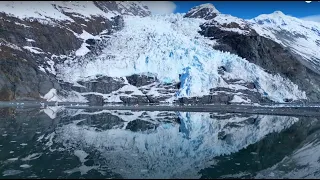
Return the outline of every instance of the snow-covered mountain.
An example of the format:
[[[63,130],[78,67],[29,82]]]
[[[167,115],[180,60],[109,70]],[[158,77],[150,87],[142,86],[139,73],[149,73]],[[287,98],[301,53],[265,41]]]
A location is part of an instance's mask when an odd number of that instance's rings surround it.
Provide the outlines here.
[[[39,2],[33,1],[29,2],[19,1],[14,2],[8,1],[2,1],[0,5],[0,11],[7,14],[7,15],[16,17],[22,19],[34,19],[46,21],[72,21],[70,22],[76,21],[72,18],[81,18],[86,19],[99,16],[104,17],[109,19],[110,18],[117,15],[147,16],[151,14],[149,10],[142,3],[138,2],[107,1],[105,2],[81,1],[53,1]]]
[[[185,16],[190,17],[197,18],[201,18],[206,20],[211,19],[215,17],[220,13],[212,4],[208,3],[204,4],[201,5],[197,6],[196,6],[192,8],[187,12]]]
[[[253,19],[249,20],[249,22],[253,23],[253,28],[261,35],[271,39],[280,44],[286,47],[288,47],[297,54],[302,56],[316,71],[319,71],[320,55],[320,24],[317,22],[307,21],[286,15],[279,11],[277,11],[271,14],[263,14]]]
[[[124,14],[138,16],[146,16],[151,14],[141,2],[94,2],[90,1],[80,2],[63,2],[59,1],[35,2],[17,2],[1,1],[0,6],[1,31],[0,35],[1,55],[0,76],[0,100],[26,99],[35,100],[45,96],[48,92],[61,91],[60,85],[55,77],[56,73],[55,66],[60,60],[77,55],[83,55],[87,53],[100,43],[97,34],[108,35],[122,27],[122,19],[120,15]],[[85,40],[93,37],[97,37],[94,42]]]
[[[267,29],[263,23],[257,23],[253,20],[246,20],[217,12],[215,12],[215,16],[204,23],[200,25],[201,29],[200,34],[217,42],[212,48],[222,51],[227,51],[236,54],[261,67],[272,74],[278,74],[289,79],[293,82],[298,85],[301,90],[306,92],[307,97],[311,101],[319,101],[319,73],[317,55],[318,54],[315,42],[317,42],[319,37],[316,30],[319,29],[319,23],[313,22],[308,22],[304,23],[304,21],[293,17],[287,16],[280,12],[276,12],[270,15],[269,20],[280,24],[277,20],[270,20],[282,18],[286,19],[287,23],[284,28],[282,28],[275,24],[270,24]],[[298,30],[302,26],[306,28],[300,31],[306,36],[305,42],[301,44],[300,37],[294,35],[298,33],[294,28],[296,25]],[[194,18],[191,14],[184,17]],[[198,6],[199,10],[204,7]],[[262,15],[258,17],[264,17],[267,15]],[[285,28],[288,31],[280,30]],[[303,45],[304,47],[296,48]],[[290,36],[292,38],[285,38]]]
[[[306,23],[304,29],[305,41],[310,42],[310,48],[306,51],[299,47],[301,34],[293,38],[291,43],[287,37],[278,34],[284,29],[294,35],[295,31],[288,25],[284,27],[278,27],[280,20],[274,20],[273,25],[262,23],[257,19],[263,19],[265,14],[249,21],[220,13],[212,4],[206,4],[195,7],[185,14],[152,15],[146,6],[141,2],[64,2],[55,1],[51,2],[42,2],[37,4],[24,2],[0,2],[1,21],[4,25],[1,41],[2,58],[9,60],[2,62],[4,68],[0,69],[0,86],[3,95],[0,100],[25,99],[34,99],[41,98],[51,101],[71,101],[101,103],[108,102],[143,103],[158,102],[209,103],[234,103],[243,102],[250,103],[271,102],[284,102],[303,99],[318,100],[318,75],[310,74],[309,67],[314,73],[318,66],[314,63],[314,69],[304,62],[316,62],[318,55],[315,46],[319,37],[314,35],[319,26],[310,22],[310,26]],[[248,45],[244,54],[242,49],[234,48],[230,39],[245,38],[252,38],[245,41],[252,44],[257,41],[251,37],[265,38],[271,41],[257,47]],[[261,56],[259,48],[272,55],[265,55],[263,61],[258,58],[252,59],[248,54],[254,54],[257,50]],[[283,17],[290,26],[296,26],[303,22],[276,12]],[[298,74],[292,75],[291,70],[298,69],[310,79],[307,83],[294,76],[305,77]],[[8,72],[4,69],[12,69],[13,65],[9,58],[16,58],[19,68],[24,69],[22,73],[14,69]],[[286,48],[290,49],[302,56],[294,57]],[[283,52],[281,57],[273,57],[279,50]],[[278,15],[273,15],[272,19],[277,19]],[[216,48],[224,45],[229,48]],[[271,49],[276,45],[278,50]],[[282,66],[277,64],[285,61]],[[38,76],[34,80],[30,77]],[[24,32],[22,28],[29,29]]]
[[[234,32],[241,34],[246,34],[250,33],[249,25],[247,21],[243,19],[232,16],[228,14],[223,14],[216,9],[212,4],[204,4],[202,5],[196,6],[189,11],[184,15],[184,17],[189,18],[198,18],[207,20],[201,25],[204,26],[212,26],[217,27],[222,30]]]

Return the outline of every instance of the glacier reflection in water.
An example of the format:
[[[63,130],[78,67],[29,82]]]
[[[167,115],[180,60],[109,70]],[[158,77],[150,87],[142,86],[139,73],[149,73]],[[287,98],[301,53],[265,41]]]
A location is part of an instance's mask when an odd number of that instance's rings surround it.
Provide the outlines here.
[[[34,133],[32,137],[25,141],[31,147],[26,151],[21,151],[17,155],[17,159],[9,160],[12,155],[6,154],[2,155],[1,161],[5,160],[6,164],[1,169],[2,176],[9,176],[13,171],[17,177],[52,177],[56,178],[67,177],[111,177],[134,178],[202,178],[201,171],[208,168],[214,169],[219,166],[218,157],[231,155],[259,142],[270,134],[279,133],[297,123],[299,119],[295,117],[259,115],[229,114],[186,112],[149,112],[104,110],[96,111],[81,109],[76,110],[59,108],[48,108],[30,116],[30,121],[36,119],[37,123],[46,122],[36,128],[30,128],[31,122],[28,123],[27,129],[30,134]],[[25,123],[27,115],[23,113],[17,113],[14,118]],[[42,160],[42,164],[38,167],[46,168],[53,173],[49,175],[35,168]],[[8,125],[2,124],[0,128],[9,130]],[[9,138],[17,137],[10,135],[6,137],[9,145]],[[43,164],[43,160],[50,160],[51,163]],[[21,135],[20,139],[27,138]]]
[[[55,143],[60,143],[69,150],[80,150],[85,151],[93,149],[100,152],[103,159],[113,171],[125,178],[200,178],[198,172],[202,169],[215,164],[214,157],[236,152],[243,148],[258,141],[270,133],[279,131],[290,126],[299,119],[293,117],[265,116],[255,115],[242,117],[230,115],[224,115],[220,116],[213,113],[174,113],[152,112],[101,111],[100,113],[109,116],[104,123],[113,118],[119,117],[122,121],[109,129],[90,125],[81,115],[100,115],[96,112],[92,113],[81,112],[77,112],[80,116],[78,120],[60,127],[55,130]]]

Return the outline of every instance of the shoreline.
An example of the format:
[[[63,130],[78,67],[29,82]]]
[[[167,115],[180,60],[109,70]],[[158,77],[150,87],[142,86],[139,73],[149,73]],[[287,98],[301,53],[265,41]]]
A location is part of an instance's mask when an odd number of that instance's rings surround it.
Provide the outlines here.
[[[65,106],[65,108],[72,109],[79,109],[102,110],[121,110],[144,111],[159,111],[192,112],[207,112],[234,113],[252,114],[269,115],[294,116],[301,116],[305,117],[320,116],[320,107],[267,107],[259,106],[237,105],[199,105],[197,106],[137,106],[139,107],[131,106],[89,106],[85,107],[77,106]]]
[[[320,103],[291,104],[289,103],[267,104],[212,104],[208,105],[198,104],[191,105],[183,104],[150,104],[128,105],[120,103],[118,104],[106,104],[102,106],[91,105],[86,103],[68,102],[52,102],[30,101],[16,101],[12,102],[0,102],[0,108],[38,108],[42,109],[47,107],[51,107],[60,106],[69,109],[77,109],[100,110],[121,110],[144,111],[167,111],[190,112],[208,112],[231,113],[256,114],[267,115],[295,116],[302,116],[306,117],[315,116],[320,116]]]

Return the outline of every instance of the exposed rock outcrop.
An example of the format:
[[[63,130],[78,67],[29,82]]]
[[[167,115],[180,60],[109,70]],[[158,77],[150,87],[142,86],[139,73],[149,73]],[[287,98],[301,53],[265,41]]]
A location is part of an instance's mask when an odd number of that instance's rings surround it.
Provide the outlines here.
[[[39,69],[35,61],[31,61],[34,57],[32,55],[21,52],[23,51],[16,50],[2,45],[0,56],[0,101],[23,100],[31,100],[40,99],[40,95],[43,95],[53,88],[60,90],[60,86],[55,78],[51,74],[47,74],[40,70]]]

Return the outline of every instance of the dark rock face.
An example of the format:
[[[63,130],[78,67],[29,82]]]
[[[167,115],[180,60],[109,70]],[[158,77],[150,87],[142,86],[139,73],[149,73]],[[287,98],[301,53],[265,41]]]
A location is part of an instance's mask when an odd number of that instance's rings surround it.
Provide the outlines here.
[[[156,82],[160,83],[155,79],[144,75],[140,75],[134,74],[134,75],[127,77],[129,83],[133,83],[130,85],[135,85],[144,95],[133,95],[134,91],[119,91],[116,93],[113,93],[126,85],[124,78],[116,78],[104,76],[98,78],[93,80],[87,81],[77,81],[82,86],[75,86],[72,84],[64,82],[60,83],[62,89],[66,91],[75,91],[81,93],[93,93],[91,94],[84,95],[91,105],[100,105],[104,104],[104,100],[103,96],[98,94],[93,94],[95,93],[108,94],[112,94],[116,95],[121,94],[120,99],[123,103],[127,104],[148,103],[159,103],[171,97],[170,94],[174,93],[179,89],[176,89],[175,85],[171,84],[156,84],[150,86],[156,86],[158,92],[162,94],[162,96],[147,95],[151,87],[147,86],[152,83]]]
[[[94,4],[100,9],[105,12],[115,11],[117,12],[121,12],[122,15],[130,15],[141,16],[143,17],[151,15],[151,13],[146,6],[141,7],[133,2],[130,2],[126,1],[126,3],[130,3],[131,6],[127,6],[119,5],[117,1],[94,1]]]
[[[84,42],[90,45],[95,45],[96,44],[96,40],[94,39],[88,39]]]
[[[206,20],[212,19],[216,17],[219,12],[216,9],[213,5],[207,4],[205,5],[203,5],[197,6],[191,9],[191,10],[186,13],[184,17],[191,18],[202,18]]]
[[[294,83],[298,85],[300,89],[306,92],[306,94],[310,101],[320,101],[320,76],[314,72],[302,63],[304,60],[300,57],[294,54],[290,51],[277,43],[271,40],[258,35],[254,33],[249,35],[245,35],[239,34],[232,32],[220,30],[219,28],[201,26],[202,29],[199,33],[206,37],[211,37],[218,40],[219,44],[220,45],[213,47],[218,50],[227,51],[238,55],[243,58],[245,58],[249,61],[263,68],[268,72],[272,74],[279,74],[283,77],[290,79]]]
[[[48,71],[44,72],[39,69],[39,65],[45,69],[50,66],[47,61],[51,59],[52,55],[69,55],[81,47],[83,40],[77,36],[85,31],[95,36],[104,31],[106,36],[114,32],[122,29],[124,25],[124,21],[121,15],[116,16],[111,19],[99,16],[92,16],[89,20],[82,18],[76,14],[65,12],[61,12],[74,21],[57,21],[55,20],[51,23],[45,24],[35,19],[21,19],[13,17],[1,12],[0,15],[0,90],[0,101],[21,100],[23,99],[28,100],[40,99],[40,95],[45,95],[52,87],[59,91],[61,88],[55,76]],[[150,15],[148,8],[137,5],[135,2],[114,2],[93,2],[96,6],[105,12],[116,11],[120,14],[146,16]],[[71,90],[77,89],[80,92],[88,92],[92,91],[104,93],[108,93],[122,87],[122,84],[109,79],[98,79],[98,83],[92,82],[83,83],[86,88],[74,87],[65,83],[62,84],[63,88]],[[101,41],[94,39],[89,39],[84,43],[87,43],[87,48],[92,51],[91,55],[95,52],[101,50]],[[36,47],[40,54],[33,53],[28,50],[23,48],[25,46]],[[66,60],[62,58],[57,58],[52,61],[56,63]],[[88,99],[94,100],[93,96]],[[102,102],[96,99],[95,102]],[[81,64],[81,57],[79,61]],[[128,5],[121,3],[127,3]]]
[[[143,121],[143,120],[138,119],[130,122],[129,122],[126,128],[126,129],[130,130],[134,132],[141,131],[145,131],[150,129],[154,129],[158,126],[155,124],[153,124],[147,121]]]
[[[1,30],[0,37],[11,43],[15,44],[19,46],[32,46],[37,47],[41,49],[45,52],[50,52],[53,54],[68,54],[70,50],[76,49],[81,46],[81,40],[76,37],[72,32],[63,27],[54,27],[47,25],[42,24],[36,21],[23,21],[17,18],[7,16],[3,13],[0,13],[0,24]],[[27,42],[25,38],[33,39],[35,42]],[[26,27],[19,25],[14,24],[17,23],[23,24],[28,27]],[[75,25],[74,29],[78,28]],[[4,20],[9,20],[9,22]]]
[[[65,120],[69,120],[84,119],[86,120],[82,121],[76,125],[87,125],[89,124],[96,127],[98,129],[96,130],[102,131],[106,130],[111,129],[114,127],[123,127],[124,125],[124,120],[118,117],[109,113],[104,113],[100,114],[92,115],[82,114],[74,116],[72,119],[62,119]],[[66,117],[69,118],[71,117]]]
[[[41,95],[45,95],[52,87],[59,91],[60,87],[54,75],[39,70],[38,63],[43,64],[46,58],[46,54],[34,54],[20,48],[21,50],[14,49],[6,46],[1,46],[2,52],[0,56],[1,60],[0,61],[1,65],[0,70],[0,88],[3,93],[0,99],[4,101],[15,100],[30,100],[39,99]],[[18,48],[24,45],[38,47],[46,52],[66,54],[69,50],[78,49],[82,42],[66,29],[59,27],[52,27],[47,25],[43,25],[34,21],[32,23],[28,22],[21,22],[27,24],[31,28],[26,28],[5,22],[1,18],[0,23],[3,23],[2,27],[5,32],[0,34],[0,38],[2,38],[5,43],[17,44]],[[97,41],[92,39],[86,41],[93,47],[99,45]],[[110,87],[103,91],[109,91],[115,89],[112,82],[106,87]],[[20,22],[21,20],[10,17],[4,17],[12,20],[12,23],[16,21]],[[26,38],[32,39],[36,42],[26,42]],[[90,82],[86,85],[90,87]],[[48,39],[44,37],[48,35]],[[106,81],[102,81],[103,84]],[[99,85],[96,87],[99,89]],[[52,32],[57,32],[52,34]]]
[[[136,95],[132,97],[122,96],[120,96],[120,100],[124,103],[126,104],[130,104],[145,103],[149,103],[149,101],[147,97],[145,96],[140,96]]]
[[[187,104],[210,104],[214,103],[221,104],[229,104],[231,100],[232,100],[234,95],[232,94],[220,93],[217,95],[206,95],[201,97],[183,98],[179,98],[178,103]]]
[[[117,27],[114,29],[117,31],[118,31],[122,29],[123,29],[124,25],[124,21],[123,17],[118,15],[118,16],[113,17],[113,26]]]
[[[2,53],[0,53],[0,90],[1,94],[0,97],[0,101],[21,100],[35,100],[40,98],[39,94],[40,95],[44,95],[52,88],[58,89],[59,91],[60,87],[58,83],[52,75],[48,75],[40,70],[35,62],[30,60],[33,57],[18,50],[14,50],[7,47],[1,46]]]
[[[139,75],[136,74],[126,77],[129,83],[134,86],[139,87],[143,86],[148,85],[156,81],[156,78],[150,77],[143,75]]]
[[[0,89],[3,93],[0,99],[5,101],[14,100],[32,100],[39,99],[41,95],[45,95],[52,87],[58,90],[61,88],[53,75],[39,70],[38,64],[44,65],[46,60],[46,56],[52,54],[68,54],[71,50],[78,49],[82,43],[68,28],[77,30],[82,33],[80,25],[74,23],[66,24],[70,27],[44,25],[36,21],[23,21],[17,18],[10,17],[3,13],[0,13],[0,24],[1,28],[0,39],[4,42],[1,48],[2,51],[0,57]],[[80,22],[87,25],[86,30],[96,35],[98,32],[108,28],[107,22],[103,28],[100,24],[101,20],[96,19],[91,22]],[[27,50],[20,48],[23,46],[31,46],[40,48],[43,52],[43,54],[33,54]],[[12,44],[16,46],[16,49],[6,46],[6,44]],[[34,40],[30,42],[26,40],[26,38]],[[17,23],[25,25],[24,26],[15,24]],[[99,23],[94,22],[95,20],[99,21]]]
[[[224,28],[236,28],[248,32],[248,34],[243,36],[258,36],[258,34],[252,29],[248,26],[241,27],[236,23],[232,22],[228,24],[219,24],[216,21],[212,20],[211,22],[200,25],[201,30],[199,33],[204,36],[206,37],[210,37],[213,39],[220,39],[226,36],[232,36],[232,35],[236,36],[241,35],[236,32],[222,30],[221,27]],[[223,45],[225,44],[220,44]]]
[[[221,67],[218,67],[218,74],[223,75],[224,75],[224,72],[228,70],[223,66],[219,66]]]
[[[104,100],[103,96],[91,94],[87,95],[84,95],[89,102],[89,104],[94,105],[98,105],[102,106],[104,104]]]
[[[161,101],[165,101],[167,99],[171,97],[169,96],[159,96],[161,97],[158,96],[146,95],[146,99],[147,98],[149,103],[160,103]]]
[[[105,77],[100,77],[94,80],[82,82],[82,81],[77,82],[80,84],[86,88],[79,88],[75,91],[82,92],[96,92],[104,94],[108,94],[119,89],[125,85],[123,79],[109,77],[103,76]]]
[[[202,9],[198,11],[197,12],[192,14],[193,13],[188,13],[183,17],[188,17],[199,18],[203,18],[204,16],[204,19],[208,20],[213,18],[217,16],[216,13],[208,13],[208,10],[206,9]]]
[[[131,105],[136,104],[155,103],[159,103],[163,102],[173,96],[179,89],[173,84],[162,84],[152,78],[147,76],[134,74],[134,75],[127,77],[128,81],[132,85],[136,86],[145,95],[132,95],[133,91],[120,91],[113,95],[120,95],[120,100],[125,104],[129,104]],[[263,97],[258,91],[257,87],[254,83],[246,82],[248,83],[242,82],[240,84],[238,79],[224,79],[225,82],[229,84],[236,84],[241,85],[248,88],[248,90],[244,90],[242,89],[236,90],[222,87],[218,87],[210,90],[210,94],[200,97],[185,98],[181,98],[175,102],[177,103],[188,104],[210,104],[214,103],[221,104],[229,104],[233,99],[235,94],[242,94],[242,97],[249,100],[253,103],[257,103],[264,102],[264,103],[273,102],[266,97]],[[85,87],[72,86],[71,84],[65,84],[61,85],[63,89],[70,91],[73,90],[79,92],[98,92],[104,94],[108,94],[118,90],[125,85],[123,79],[119,78],[120,79],[109,77],[100,77],[95,80],[83,82],[77,82]],[[93,105],[102,105],[104,102],[103,96],[95,94],[85,95],[85,96],[89,102]],[[157,87],[157,92],[161,94],[161,96],[157,95],[147,94],[152,86]],[[223,67],[220,67],[221,73],[225,72],[227,70]],[[155,82],[160,83],[149,86],[150,84]]]

